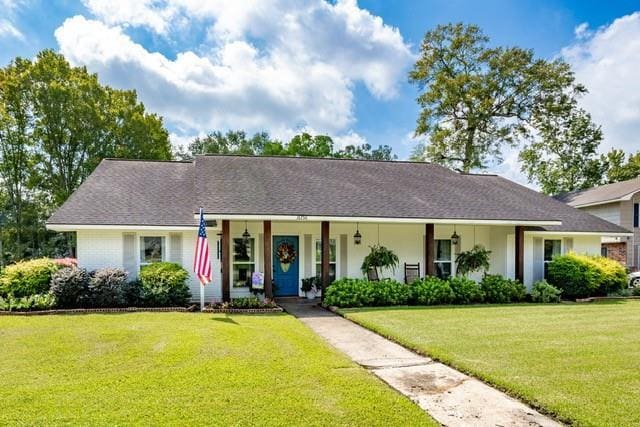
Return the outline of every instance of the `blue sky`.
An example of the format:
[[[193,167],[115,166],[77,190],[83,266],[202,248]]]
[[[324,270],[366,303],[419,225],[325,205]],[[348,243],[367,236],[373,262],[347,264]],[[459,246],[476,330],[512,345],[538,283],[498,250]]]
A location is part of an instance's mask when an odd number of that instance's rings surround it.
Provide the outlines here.
[[[495,44],[532,48],[541,57],[563,56],[573,65],[578,77],[592,91],[582,102],[605,131],[604,151],[613,146],[636,151],[640,146],[636,136],[640,130],[640,86],[635,76],[640,55],[640,9],[638,1],[408,1],[363,0],[325,3],[321,0],[208,1],[176,0],[146,1],[103,0],[68,1],[0,0],[0,64],[4,65],[17,55],[30,57],[45,47],[61,51],[75,65],[81,64],[98,73],[102,81],[115,87],[136,89],[148,109],[162,114],[176,144],[185,143],[195,136],[217,129],[239,128],[252,132],[264,129],[285,140],[300,129],[333,135],[339,144],[367,141],[373,145],[390,144],[401,159],[407,157],[415,143],[411,137],[418,111],[415,101],[417,90],[406,81],[424,32],[441,23],[461,21],[480,25]],[[505,154],[505,163],[494,168],[498,172],[523,182],[514,152]]]

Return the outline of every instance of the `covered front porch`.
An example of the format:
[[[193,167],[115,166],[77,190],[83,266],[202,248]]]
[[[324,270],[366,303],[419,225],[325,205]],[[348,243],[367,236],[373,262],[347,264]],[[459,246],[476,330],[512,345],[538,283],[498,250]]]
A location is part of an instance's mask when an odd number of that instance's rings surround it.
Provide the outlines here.
[[[401,282],[405,281],[405,264],[418,264],[420,277],[431,275],[445,277],[456,273],[455,259],[460,252],[469,250],[478,244],[491,251],[490,273],[518,279],[524,283],[529,282],[525,266],[525,225],[477,223],[459,220],[423,223],[415,221],[400,222],[382,221],[317,221],[301,218],[293,221],[249,218],[245,219],[216,219],[216,228],[209,231],[218,237],[218,255],[214,260],[214,298],[219,297],[226,301],[251,294],[251,276],[253,272],[262,272],[264,279],[264,293],[267,298],[282,296],[303,296],[300,285],[303,278],[317,277],[325,290],[335,279],[362,277],[361,264],[373,245],[382,245],[393,251],[401,262],[395,271],[385,270],[380,278],[392,278]],[[280,261],[284,253],[290,254],[290,258]],[[533,277],[533,270],[528,274]]]

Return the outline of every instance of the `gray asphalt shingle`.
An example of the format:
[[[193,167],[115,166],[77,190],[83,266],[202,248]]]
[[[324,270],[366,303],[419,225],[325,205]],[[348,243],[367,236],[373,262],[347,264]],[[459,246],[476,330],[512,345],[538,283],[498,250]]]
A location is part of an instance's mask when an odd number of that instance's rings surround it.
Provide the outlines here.
[[[206,213],[214,215],[297,215],[348,217],[530,221],[561,220],[563,225],[546,228],[551,230],[570,231],[627,232],[620,227],[570,207],[556,200],[497,176],[460,174],[435,164],[306,158],[235,156],[211,155],[197,157],[194,162],[160,162],[105,160],[75,193],[48,221],[53,224],[194,225],[197,206],[203,206]]]

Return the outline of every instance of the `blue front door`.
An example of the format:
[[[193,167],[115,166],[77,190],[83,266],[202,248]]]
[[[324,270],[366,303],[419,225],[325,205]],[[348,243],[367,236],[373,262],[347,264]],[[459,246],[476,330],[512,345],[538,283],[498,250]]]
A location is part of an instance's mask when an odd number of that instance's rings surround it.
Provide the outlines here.
[[[273,269],[274,271],[273,278],[275,285],[275,296],[297,296],[299,293],[299,260],[300,256],[297,236],[273,236]]]

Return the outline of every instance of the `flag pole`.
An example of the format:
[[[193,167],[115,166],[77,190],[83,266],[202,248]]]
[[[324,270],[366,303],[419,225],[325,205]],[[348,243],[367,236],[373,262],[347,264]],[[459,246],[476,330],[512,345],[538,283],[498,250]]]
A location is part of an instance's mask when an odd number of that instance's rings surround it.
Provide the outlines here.
[[[204,285],[205,284],[201,283],[200,290],[200,305],[201,311],[204,311],[204,302],[205,298],[204,293]]]

